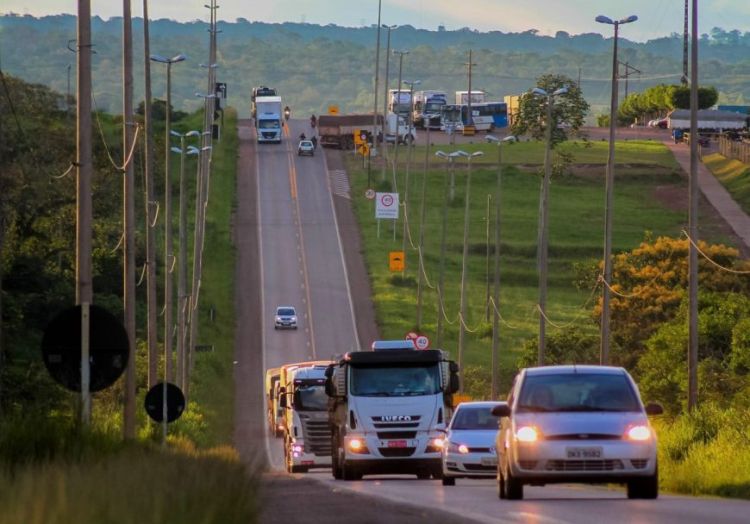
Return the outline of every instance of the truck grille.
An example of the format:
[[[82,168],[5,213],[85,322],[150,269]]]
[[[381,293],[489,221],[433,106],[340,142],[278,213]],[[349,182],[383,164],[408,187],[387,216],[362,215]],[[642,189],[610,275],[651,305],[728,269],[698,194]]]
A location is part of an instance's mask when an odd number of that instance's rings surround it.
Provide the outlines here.
[[[410,415],[407,420],[383,420],[387,417],[379,416],[373,416],[372,418],[373,424],[376,429],[393,429],[418,428],[421,415]]]
[[[378,439],[412,439],[416,437],[416,431],[382,431],[377,433]]]
[[[306,451],[314,454],[317,456],[330,456],[331,452],[331,432],[328,420],[303,420],[303,427]]]
[[[383,457],[408,457],[414,454],[416,448],[412,447],[396,448],[377,448]]]
[[[624,469],[622,461],[615,459],[613,460],[551,460],[546,462],[546,469],[549,471],[574,471],[578,472],[583,471],[611,471]]]

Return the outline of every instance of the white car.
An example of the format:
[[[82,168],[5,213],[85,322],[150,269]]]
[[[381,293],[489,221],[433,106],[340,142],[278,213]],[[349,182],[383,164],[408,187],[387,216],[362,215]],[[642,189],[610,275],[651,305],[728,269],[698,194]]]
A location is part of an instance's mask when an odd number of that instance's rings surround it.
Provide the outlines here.
[[[461,403],[457,408],[446,431],[442,452],[442,485],[447,486],[455,485],[456,478],[467,477],[494,478],[497,470],[497,456],[495,450],[495,441],[499,424],[499,417],[492,414],[492,409],[500,405],[506,405],[505,402],[478,401]]]
[[[659,415],[663,410],[659,404],[649,404],[644,408],[634,381],[624,369],[616,367],[567,365],[523,369],[515,379],[507,404],[493,408],[493,414],[502,417],[496,444],[498,455],[497,477],[499,498],[522,499],[524,484],[541,485],[549,483],[626,483],[628,498],[653,499],[658,497],[657,439],[646,415]]]
[[[298,147],[298,156],[301,156],[305,155],[314,156],[315,146],[311,140],[300,140]]]
[[[291,306],[280,306],[276,308],[274,329],[286,328],[297,329],[297,316],[295,308]]]

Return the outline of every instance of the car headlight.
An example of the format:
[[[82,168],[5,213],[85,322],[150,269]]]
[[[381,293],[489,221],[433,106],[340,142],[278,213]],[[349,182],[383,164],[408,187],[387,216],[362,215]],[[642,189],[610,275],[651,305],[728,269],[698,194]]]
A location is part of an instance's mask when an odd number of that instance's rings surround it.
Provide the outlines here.
[[[277,322],[281,322],[281,317],[277,316],[275,318],[276,323]]]
[[[533,443],[540,439],[541,436],[539,431],[535,427],[531,426],[522,426],[516,430],[515,437],[517,441],[528,443]]]
[[[644,425],[636,425],[629,428],[626,433],[626,439],[634,441],[646,441],[651,439],[652,435],[651,431],[649,427]]]
[[[452,453],[456,453],[465,454],[469,453],[469,448],[465,444],[461,444],[453,442],[448,443],[448,451]]]

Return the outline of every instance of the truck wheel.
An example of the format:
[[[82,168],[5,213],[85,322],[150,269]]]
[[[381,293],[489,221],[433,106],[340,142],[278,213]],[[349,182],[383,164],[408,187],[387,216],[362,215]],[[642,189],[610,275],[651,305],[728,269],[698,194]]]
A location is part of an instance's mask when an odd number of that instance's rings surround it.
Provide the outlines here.
[[[343,476],[342,469],[340,465],[339,458],[340,453],[344,450],[338,446],[338,439],[332,438],[331,454],[332,474],[335,480],[341,480]]]
[[[342,472],[342,476],[343,480],[348,481],[361,480],[363,475],[357,468],[351,465],[347,465],[345,461],[341,465]]]
[[[453,477],[449,477],[443,476],[442,481],[442,485],[445,486],[455,486],[455,478]]]
[[[302,466],[291,466],[291,473],[307,473],[309,469],[308,467]]]

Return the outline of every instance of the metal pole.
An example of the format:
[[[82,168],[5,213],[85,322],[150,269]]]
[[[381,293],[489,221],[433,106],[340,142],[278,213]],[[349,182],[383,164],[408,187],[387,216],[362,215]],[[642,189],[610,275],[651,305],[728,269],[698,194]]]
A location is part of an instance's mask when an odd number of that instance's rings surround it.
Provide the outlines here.
[[[486,288],[485,297],[485,321],[489,321],[490,303],[490,292],[489,269],[489,221],[491,198],[493,197],[488,192],[487,197],[485,219],[485,284]]]
[[[472,103],[472,51],[470,48],[469,52],[468,73],[468,85],[467,108],[467,126],[473,126]]]
[[[165,228],[164,269],[165,274],[164,289],[164,302],[165,306],[164,317],[164,356],[165,362],[164,381],[169,382],[173,379],[172,358],[172,335],[173,331],[172,308],[173,281],[172,276],[173,255],[172,228],[172,200],[170,158],[171,93],[171,62],[167,62],[167,92],[165,126],[165,186],[164,190],[165,206],[164,214]]]
[[[438,307],[436,343],[437,348],[443,348],[444,326],[442,304],[442,298],[444,290],[445,257],[446,247],[447,215],[450,198],[448,189],[450,175],[447,169],[444,178],[444,199],[442,213],[441,241],[438,283],[437,289],[438,293]],[[452,168],[453,159],[448,157],[449,164]]]
[[[155,197],[153,177],[154,167],[152,117],[151,116],[152,102],[149,28],[148,9],[148,0],[143,0],[144,63],[144,82],[145,86],[144,101],[144,126],[145,130],[144,153],[145,218],[146,264],[147,314],[148,388],[154,387],[158,380],[158,345],[157,296],[155,230],[154,216],[155,206]]]
[[[76,303],[82,306],[81,389],[81,421],[84,426],[88,426],[90,421],[90,395],[89,338],[89,307],[93,299],[92,272],[92,167],[91,74],[91,9],[89,0],[78,0],[77,37],[77,153],[76,163],[77,167],[76,238]]]
[[[539,320],[538,365],[544,365],[545,361],[546,337],[546,321],[547,275],[548,235],[548,209],[549,187],[551,175],[551,151],[552,129],[552,95],[548,93],[547,98],[546,146],[545,151],[545,173],[543,179],[540,206],[539,239],[539,307],[540,311]]]
[[[426,204],[426,183],[428,174],[430,146],[430,127],[428,124],[427,131],[424,166],[421,193],[421,199],[418,252],[418,272],[417,305],[417,311],[416,326],[418,330],[421,329],[422,319],[422,305],[424,281],[424,272],[425,272],[423,255],[424,237],[424,227]]]
[[[502,141],[498,141],[498,155],[497,184],[495,202],[495,223],[494,221],[495,233],[493,299],[494,303],[493,312],[493,326],[492,349],[491,366],[492,364],[491,377],[491,396],[492,400],[497,400],[499,393],[499,338],[500,334],[499,327],[500,289],[500,247],[501,235],[500,224],[502,185]]]
[[[378,0],[378,18],[377,29],[376,52],[375,78],[374,93],[373,125],[373,135],[377,135],[377,127],[378,93],[379,71],[380,40],[381,22],[381,12],[382,0]],[[368,172],[369,174],[369,167]]]
[[[385,139],[385,135],[387,130],[386,123],[388,113],[387,109],[388,101],[389,62],[390,52],[391,31],[392,27],[388,26],[386,61],[384,89],[383,114],[384,118],[383,120],[382,141],[383,154],[382,157],[382,164],[381,181],[385,181],[386,177],[387,163],[387,143]]]
[[[617,117],[618,97],[618,42],[619,22],[614,21],[614,41],[612,69],[612,82],[609,129],[609,145],[605,187],[605,228],[604,251],[604,278],[605,282],[602,288],[602,297],[600,357],[600,365],[609,365],[610,341],[610,293],[609,286],[612,282],[612,259],[611,254],[612,242],[613,199],[614,177],[615,140],[615,126]]]
[[[396,127],[394,149],[394,161],[393,184],[394,186],[393,191],[398,192],[396,174],[398,167],[398,156],[399,134],[399,117],[396,112]],[[399,70],[397,88],[397,104],[400,103],[400,99],[402,80],[402,71],[403,55],[409,53],[402,51],[394,51],[394,53],[398,53],[400,57],[399,60]],[[395,227],[395,220],[394,222],[394,229]]]
[[[690,111],[691,115],[689,197],[689,233],[692,240],[689,244],[689,337],[688,360],[688,410],[693,412],[698,406],[698,378],[697,374],[698,360],[698,264],[697,249],[694,244],[698,243],[698,215],[699,193],[698,170],[698,129],[697,124],[698,94],[698,0],[692,0],[691,69]]]
[[[407,220],[409,187],[410,169],[412,160],[413,148],[413,141],[411,137],[412,113],[412,103],[414,80],[410,84],[410,107],[407,119],[407,131],[409,139],[407,143],[407,161],[405,177],[404,194],[403,205],[404,211],[402,247],[402,251],[404,254],[404,271],[402,275],[404,274],[406,269],[407,239],[407,235],[409,234]]]
[[[683,47],[683,71],[682,82],[685,86],[688,82],[688,51],[689,29],[689,0],[684,0],[684,24]]]
[[[135,125],[133,111],[133,57],[131,4],[130,0],[123,0],[123,162],[125,166],[123,182],[123,203],[124,239],[123,260],[124,280],[123,284],[125,327],[128,335],[129,353],[126,370],[123,430],[125,439],[134,439],[136,431],[136,407],[135,403],[136,387],[135,362],[136,350],[136,305],[135,264],[135,190],[133,162],[127,157],[133,146]]]
[[[177,351],[178,363],[177,385],[184,390],[186,379],[186,354],[185,341],[186,337],[187,265],[187,196],[185,170],[186,144],[185,146],[186,136],[182,134],[181,139],[179,195],[179,228],[178,233],[179,237],[178,268],[178,347]]]
[[[470,194],[470,190],[472,166],[472,159],[469,155],[466,184],[464,226],[463,239],[462,264],[460,299],[460,323],[458,357],[458,361],[460,377],[460,391],[462,394],[464,386],[463,365],[466,340],[466,331],[467,299],[466,288],[468,284],[468,246],[469,224]]]

